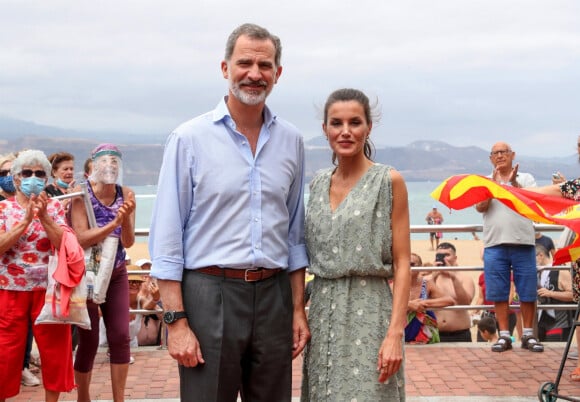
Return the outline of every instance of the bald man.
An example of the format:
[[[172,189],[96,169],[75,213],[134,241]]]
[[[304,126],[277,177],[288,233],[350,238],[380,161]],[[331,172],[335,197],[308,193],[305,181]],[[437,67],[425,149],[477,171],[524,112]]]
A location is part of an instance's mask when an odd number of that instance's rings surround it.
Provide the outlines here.
[[[476,204],[476,210],[483,214],[484,270],[486,289],[486,299],[494,302],[496,315],[500,332],[498,341],[492,345],[492,352],[503,352],[512,348],[508,319],[510,277],[513,270],[513,277],[520,301],[520,307],[523,321],[522,348],[535,352],[543,352],[544,348],[534,335],[533,324],[536,312],[537,286],[535,251],[535,230],[531,221],[519,215],[497,200],[489,199]],[[515,154],[508,143],[498,141],[491,149],[490,158],[493,168],[490,178],[503,185],[518,187],[536,187],[532,174],[518,172],[519,164],[514,164]]]

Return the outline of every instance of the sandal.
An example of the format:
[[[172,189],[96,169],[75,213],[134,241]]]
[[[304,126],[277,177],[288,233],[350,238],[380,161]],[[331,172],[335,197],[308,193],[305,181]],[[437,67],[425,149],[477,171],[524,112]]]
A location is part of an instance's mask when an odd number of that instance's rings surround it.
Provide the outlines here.
[[[511,338],[506,336],[503,336],[499,338],[497,342],[493,344],[491,348],[492,352],[503,352],[512,349],[512,343]]]
[[[580,367],[576,367],[571,373],[570,376],[570,380],[573,381],[580,381]]]
[[[522,348],[527,349],[533,352],[543,352],[544,350],[544,346],[533,336],[522,336],[521,340],[522,342]]]

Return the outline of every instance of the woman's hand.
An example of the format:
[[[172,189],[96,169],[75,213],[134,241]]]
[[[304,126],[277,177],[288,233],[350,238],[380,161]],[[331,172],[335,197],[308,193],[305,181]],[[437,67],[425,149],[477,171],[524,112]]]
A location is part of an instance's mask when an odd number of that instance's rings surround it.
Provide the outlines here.
[[[133,192],[129,192],[128,195],[121,206],[119,208],[116,216],[114,221],[116,226],[122,225],[126,221],[130,220],[131,215],[136,207],[135,197]]]
[[[420,312],[424,312],[425,310],[424,304],[423,304],[421,299],[413,299],[415,300],[410,300],[408,304],[408,309],[409,311]]]
[[[155,302],[159,301],[160,299],[160,292],[157,284],[148,277],[148,283],[147,281],[148,290],[152,297]]]
[[[553,176],[552,174],[552,184],[560,184],[566,181],[566,179],[564,175],[560,172],[556,172]]]
[[[387,334],[382,343],[379,352],[377,366],[377,370],[379,373],[378,381],[383,383],[398,371],[403,361],[403,336],[391,336]]]
[[[48,197],[46,193],[43,190],[39,195],[31,194],[28,205],[32,207],[32,211],[34,212],[34,216],[37,216],[41,221],[47,217],[47,213]]]

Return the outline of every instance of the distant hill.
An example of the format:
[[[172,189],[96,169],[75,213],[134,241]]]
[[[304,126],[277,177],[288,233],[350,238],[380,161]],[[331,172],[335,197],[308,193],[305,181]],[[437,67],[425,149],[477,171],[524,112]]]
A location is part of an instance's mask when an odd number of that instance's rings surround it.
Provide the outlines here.
[[[97,133],[68,130],[16,120],[0,118],[0,154],[28,148],[42,149],[46,154],[64,150],[75,155],[77,170],[81,170],[85,159],[96,145],[103,142],[113,142],[119,145],[123,155],[124,182],[130,185],[141,185],[156,184],[161,163],[164,143],[167,135],[142,135],[115,133]],[[376,149],[375,161],[393,166],[401,172],[407,181],[440,181],[456,174],[470,173],[488,175],[491,170],[489,151],[476,147],[456,147],[441,141],[417,141],[403,147],[387,147]],[[561,171],[567,177],[576,177],[579,173],[577,156],[573,155],[559,158],[540,158],[517,155],[522,171],[531,173],[539,180],[549,180],[552,172]],[[307,182],[318,170],[332,166],[331,153],[324,135],[305,141],[306,167]]]
[[[404,147],[388,147],[376,149],[375,161],[391,165],[401,172],[407,181],[440,181],[457,174],[476,174],[487,175],[491,173],[491,164],[489,158],[489,151],[478,147],[457,147],[441,141],[416,141]],[[560,158],[545,158],[529,157],[518,155],[517,160],[521,165],[522,171],[530,173],[538,180],[549,180],[553,172],[560,171],[567,177],[577,177],[579,172],[578,165],[578,157],[574,155]],[[330,166],[331,154],[325,139],[321,136],[306,142],[306,157],[307,175],[311,176],[319,169]]]

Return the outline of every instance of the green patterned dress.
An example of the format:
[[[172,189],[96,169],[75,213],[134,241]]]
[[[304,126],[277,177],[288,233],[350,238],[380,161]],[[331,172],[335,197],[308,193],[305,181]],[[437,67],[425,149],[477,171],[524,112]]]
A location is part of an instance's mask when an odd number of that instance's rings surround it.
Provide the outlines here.
[[[314,275],[309,313],[309,322],[312,338],[305,352],[301,400],[310,402],[333,401],[362,402],[405,401],[404,367],[384,384],[378,382],[379,374],[376,369],[379,349],[389,326],[392,308],[392,294],[387,282],[393,276],[392,263],[392,233],[391,229],[392,187],[389,166],[374,164],[362,177],[334,212],[330,208],[329,190],[333,169],[324,170],[314,178],[311,184],[306,221],[306,243],[309,251],[310,263],[309,271]]]

